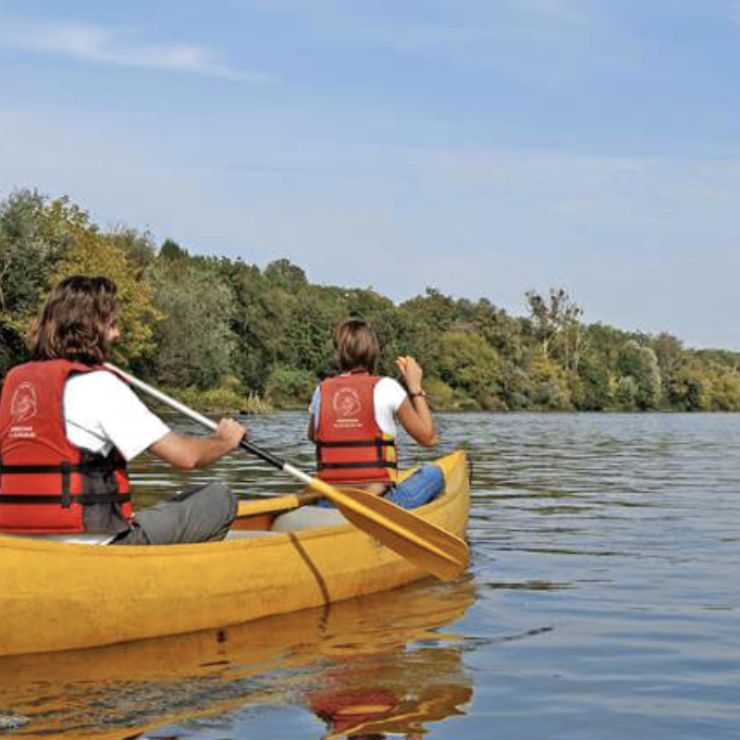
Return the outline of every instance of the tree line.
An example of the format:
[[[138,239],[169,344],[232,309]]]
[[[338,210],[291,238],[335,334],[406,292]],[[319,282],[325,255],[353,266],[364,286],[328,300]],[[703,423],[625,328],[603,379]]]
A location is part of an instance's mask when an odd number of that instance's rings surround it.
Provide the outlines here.
[[[0,202],[0,380],[11,366],[27,359],[23,338],[49,288],[71,274],[104,274],[118,283],[120,340],[116,360],[123,366],[176,392],[190,402],[239,410],[306,406],[315,382],[335,372],[331,333],[337,322],[351,314],[368,320],[378,332],[382,347],[379,373],[395,375],[394,357],[401,354],[414,354],[425,369],[425,388],[437,409],[604,411],[617,410],[740,411],[740,353],[721,350],[692,350],[668,332],[655,335],[626,331],[601,323],[584,323],[584,310],[565,290],[555,287],[544,295],[532,290],[523,296],[524,316],[514,317],[488,300],[453,299],[433,288],[399,305],[373,290],[311,284],[302,268],[285,259],[275,260],[262,269],[241,259],[193,255],[171,239],[157,245],[150,234],[124,226],[104,230],[91,221],[88,213],[67,198],[51,200],[32,190],[18,190]]]

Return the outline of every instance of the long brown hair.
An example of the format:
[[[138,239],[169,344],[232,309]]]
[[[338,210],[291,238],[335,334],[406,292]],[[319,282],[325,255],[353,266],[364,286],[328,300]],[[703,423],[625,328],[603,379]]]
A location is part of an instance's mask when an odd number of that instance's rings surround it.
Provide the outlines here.
[[[345,372],[362,368],[374,374],[380,352],[379,342],[376,333],[368,323],[358,318],[348,318],[340,323],[335,329],[333,339],[339,365],[342,371]]]
[[[65,359],[90,364],[102,362],[110,349],[107,339],[108,331],[116,317],[116,284],[106,277],[90,277],[77,275],[64,279],[51,291],[29,333],[27,343],[32,359],[37,360]]]

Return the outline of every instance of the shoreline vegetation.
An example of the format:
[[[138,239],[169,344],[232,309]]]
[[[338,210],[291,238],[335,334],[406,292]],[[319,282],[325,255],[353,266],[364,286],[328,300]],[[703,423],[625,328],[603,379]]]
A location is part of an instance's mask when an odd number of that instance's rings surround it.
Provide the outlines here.
[[[383,348],[378,372],[395,377],[394,357],[409,354],[417,357],[425,372],[424,387],[436,411],[740,411],[740,351],[687,349],[675,335],[629,332],[601,323],[585,323],[583,308],[564,290],[555,286],[545,295],[532,291],[523,294],[523,317],[512,316],[487,299],[454,299],[433,288],[398,305],[375,290],[312,284],[299,266],[280,258],[261,269],[243,260],[193,255],[170,238],[158,245],[149,233],[122,226],[106,230],[92,222],[87,212],[66,198],[52,200],[32,190],[19,190],[0,201],[0,382],[9,368],[28,359],[23,338],[49,288],[71,274],[103,274],[118,283],[122,339],[113,361],[165,390],[185,403],[211,413],[266,413],[279,409],[306,409],[316,382],[335,373],[330,333],[339,320],[355,314],[374,325]]]

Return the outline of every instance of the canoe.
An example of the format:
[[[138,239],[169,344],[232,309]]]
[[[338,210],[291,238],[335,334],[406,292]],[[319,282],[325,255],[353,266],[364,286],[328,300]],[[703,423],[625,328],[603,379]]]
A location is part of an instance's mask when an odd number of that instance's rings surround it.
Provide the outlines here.
[[[310,493],[240,503],[239,515],[228,538],[222,542],[163,546],[103,547],[0,535],[0,655],[14,655],[85,648],[236,625],[276,614],[283,614],[390,589],[427,577],[426,572],[345,521],[337,511],[301,505],[314,498]],[[437,460],[445,475],[445,490],[438,498],[413,512],[461,538],[465,533],[469,510],[469,478],[467,458],[461,450]]]

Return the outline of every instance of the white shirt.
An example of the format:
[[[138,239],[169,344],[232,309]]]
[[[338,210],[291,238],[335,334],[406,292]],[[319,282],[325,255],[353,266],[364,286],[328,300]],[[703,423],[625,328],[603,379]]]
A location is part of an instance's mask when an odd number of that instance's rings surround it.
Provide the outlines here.
[[[73,376],[66,381],[63,397],[63,410],[66,436],[74,446],[106,456],[115,446],[128,462],[169,433],[169,427],[150,411],[124,382],[108,371],[95,371]],[[42,538],[68,542],[92,544],[107,544],[113,539],[112,535],[96,533],[33,535]]]
[[[375,386],[373,396],[375,420],[381,431],[394,437],[396,436],[396,416],[399,408],[407,398],[407,394],[403,387],[395,379],[388,377],[382,377]],[[319,420],[321,399],[320,387],[316,387],[309,409],[313,416],[315,429],[317,429]]]
[[[106,456],[115,446],[127,461],[132,460],[170,432],[170,428],[148,409],[127,384],[108,371],[97,371],[73,376],[67,382],[64,390],[63,403],[66,436],[73,445]]]

